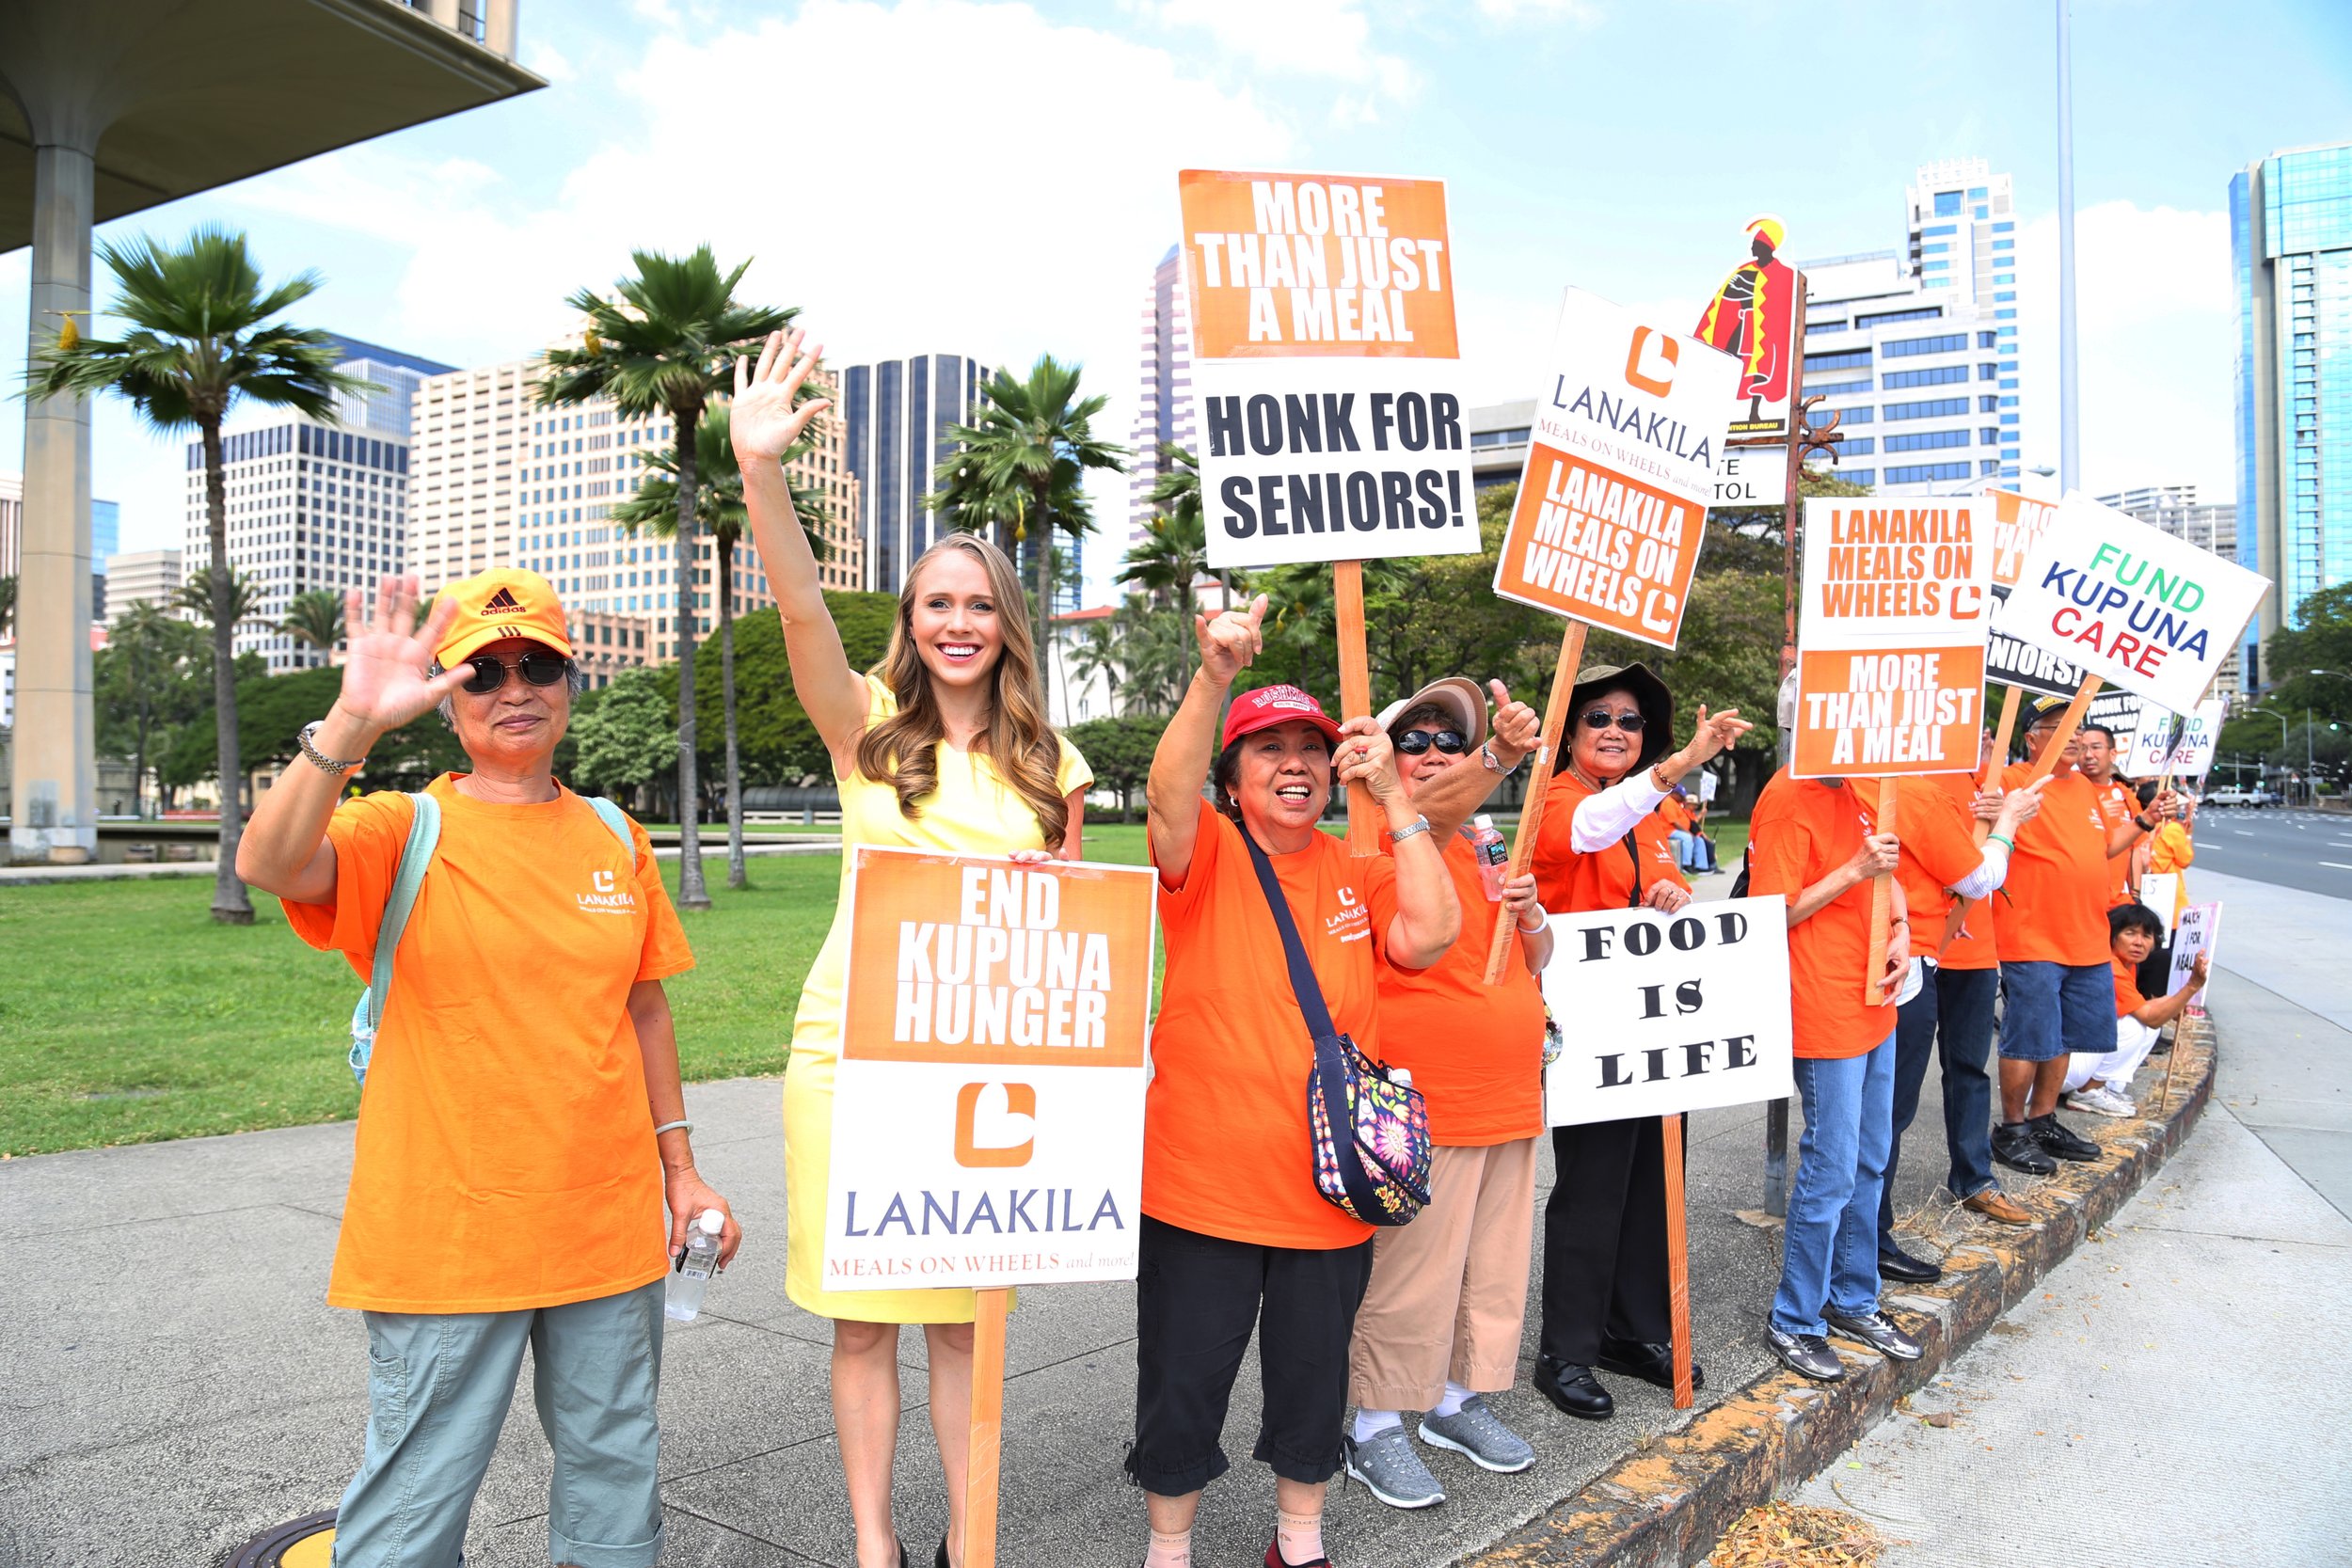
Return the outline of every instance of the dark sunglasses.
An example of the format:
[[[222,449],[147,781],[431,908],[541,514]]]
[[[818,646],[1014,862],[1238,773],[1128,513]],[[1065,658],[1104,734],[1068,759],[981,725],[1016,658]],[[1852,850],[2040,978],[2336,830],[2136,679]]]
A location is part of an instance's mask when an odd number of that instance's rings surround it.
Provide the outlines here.
[[[477,656],[467,660],[473,673],[462,685],[462,689],[472,694],[491,694],[502,689],[511,672],[518,672],[529,685],[542,688],[552,687],[565,680],[573,670],[573,661],[550,650],[538,650],[523,655],[513,665],[490,656]]]
[[[1442,754],[1458,755],[1467,749],[1467,738],[1458,732],[1449,729],[1432,732],[1414,728],[1394,738],[1395,751],[1406,755],[1421,755],[1433,747]]]
[[[1613,725],[1625,733],[1638,735],[1645,729],[1645,718],[1638,712],[1617,715],[1602,709],[1594,709],[1583,713],[1581,721],[1585,728],[1597,732],[1607,730]]]

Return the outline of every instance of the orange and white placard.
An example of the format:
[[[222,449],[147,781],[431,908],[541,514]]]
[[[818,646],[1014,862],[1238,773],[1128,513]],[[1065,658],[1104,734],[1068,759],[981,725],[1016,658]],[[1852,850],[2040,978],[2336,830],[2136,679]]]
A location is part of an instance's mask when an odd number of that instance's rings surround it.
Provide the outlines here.
[[[841,1051],[835,1072],[823,1275],[825,1290],[985,1287],[1133,1278],[1136,1275],[1149,1006],[1155,906],[1150,869],[1063,862],[1049,869],[988,859],[860,846],[850,885],[850,945]]]
[[[1223,568],[1479,551],[1454,303],[1455,277],[1443,182],[1379,177],[1193,169],[1179,173],[1184,278],[1189,310],[1192,386],[1209,564]]]
[[[1805,506],[1793,773],[1800,778],[1968,771],[1977,767],[1994,561],[1990,509],[1979,497],[1925,499],[1912,504],[1843,498],[1809,499]]]
[[[1528,455],[1493,582],[1496,594],[1665,648],[1676,646],[1702,542],[1706,510],[1716,493],[1714,460],[1726,436],[1740,360],[1579,289],[1565,290],[1546,383],[1537,399]]]

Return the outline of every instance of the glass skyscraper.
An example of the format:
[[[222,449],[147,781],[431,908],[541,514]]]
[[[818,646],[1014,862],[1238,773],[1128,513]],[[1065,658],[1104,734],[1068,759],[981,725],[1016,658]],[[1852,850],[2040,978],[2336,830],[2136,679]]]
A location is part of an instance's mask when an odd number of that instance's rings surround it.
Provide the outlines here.
[[[2233,266],[2238,293],[2240,340],[2236,381],[2237,513],[2242,559],[2275,583],[2249,637],[2243,667],[2245,690],[2258,690],[2273,681],[2259,660],[2260,639],[2284,626],[2298,626],[2302,602],[2312,593],[2352,580],[2352,142],[2273,153],[2233,176],[2230,188]]]
[[[860,483],[859,533],[864,546],[865,589],[898,594],[907,568],[934,541],[938,521],[922,501],[933,490],[936,467],[956,450],[946,434],[949,426],[971,421],[991,370],[967,356],[937,354],[848,367],[841,373],[841,413],[847,431],[846,463]]]

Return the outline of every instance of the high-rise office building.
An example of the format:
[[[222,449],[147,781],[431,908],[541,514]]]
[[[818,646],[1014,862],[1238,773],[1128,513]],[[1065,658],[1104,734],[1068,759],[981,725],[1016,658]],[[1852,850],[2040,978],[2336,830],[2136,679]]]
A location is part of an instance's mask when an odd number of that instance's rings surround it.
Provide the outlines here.
[[[1159,453],[1164,442],[1190,449],[1194,446],[1194,405],[1191,392],[1189,325],[1179,246],[1171,245],[1153,270],[1141,310],[1136,418],[1130,443],[1132,449],[1126,546],[1136,545],[1157,510],[1150,499],[1152,490],[1168,469]]]
[[[144,602],[160,609],[169,609],[182,587],[182,552],[176,548],[114,554],[106,562],[108,586],[107,617],[109,625],[120,621],[135,604]]]
[[[1805,395],[1828,394],[1822,408],[1841,413],[1838,475],[1892,495],[1951,493],[2019,480],[2023,470],[2014,209],[2010,175],[1991,173],[1984,159],[1923,165],[1907,191],[1906,247],[1798,263],[1808,283],[1803,385]]]
[[[2283,626],[2298,626],[2302,603],[2312,593],[2352,580],[2352,142],[2276,152],[2233,176],[2230,187],[2233,263],[2237,289],[2240,340],[2236,378],[2237,521],[2248,540],[2243,561],[2275,583],[2247,636],[2244,686],[2251,691],[2270,683],[2259,658],[2260,641]]]
[[[94,499],[91,503],[92,530],[93,621],[102,624],[108,620],[106,578],[108,558],[119,549],[119,505],[112,500]],[[22,570],[23,529],[22,474],[15,472],[0,472],[0,578],[19,577]]]
[[[941,524],[923,501],[934,487],[936,467],[956,450],[946,434],[950,426],[972,420],[991,370],[965,356],[935,354],[850,366],[840,372],[846,462],[858,482],[864,589],[893,594],[899,592],[907,566],[934,542]]]
[[[278,627],[293,599],[306,593],[373,586],[381,574],[407,569],[406,533],[409,496],[408,386],[450,367],[354,340],[337,339],[348,356],[337,367],[374,384],[375,389],[338,397],[336,418],[326,421],[269,405],[246,403],[222,434],[230,565],[253,578],[259,591],[254,614],[234,632],[235,650],[260,654],[272,673],[325,664],[330,656]],[[200,441],[186,447],[184,572],[189,578],[211,563],[204,459]]]
[[[409,559],[427,594],[487,568],[515,563],[520,462],[535,415],[531,403],[535,372],[534,360],[516,359],[486,366],[446,372],[421,379],[412,393],[409,419],[413,433]]]

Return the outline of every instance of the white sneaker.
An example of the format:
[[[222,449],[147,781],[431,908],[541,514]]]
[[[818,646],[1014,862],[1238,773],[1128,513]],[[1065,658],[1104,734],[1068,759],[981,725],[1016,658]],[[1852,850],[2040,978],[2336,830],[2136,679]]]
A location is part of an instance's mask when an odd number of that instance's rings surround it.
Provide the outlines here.
[[[2077,1090],[2066,1096],[2065,1102],[2070,1109],[2117,1118],[2127,1118],[2137,1115],[2137,1105],[2128,1098],[2110,1087]]]

